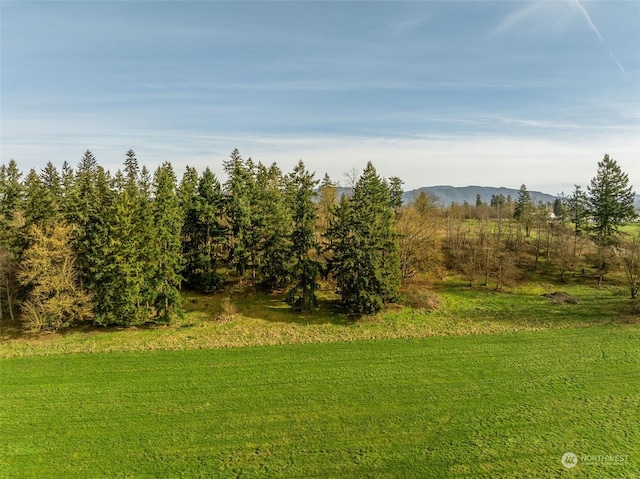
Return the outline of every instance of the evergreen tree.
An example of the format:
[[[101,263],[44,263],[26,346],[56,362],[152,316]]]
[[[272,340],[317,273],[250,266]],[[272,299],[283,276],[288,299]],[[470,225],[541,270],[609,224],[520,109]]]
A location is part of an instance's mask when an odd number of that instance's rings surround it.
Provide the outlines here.
[[[404,193],[403,188],[403,181],[398,177],[391,177],[389,181],[390,202],[390,206],[397,216],[401,210],[403,202],[402,198]]]
[[[221,288],[225,280],[224,276],[218,273],[218,262],[221,258],[226,236],[226,228],[222,222],[224,201],[221,185],[214,173],[207,166],[199,182],[196,200],[198,252],[197,267],[203,291],[208,292]]]
[[[267,168],[259,164],[256,171],[255,187],[252,204],[251,256],[258,269],[261,285],[267,289],[277,289],[286,287],[290,283],[292,262],[290,238],[292,225],[291,212],[285,201],[285,189],[283,176],[281,170],[274,164]]]
[[[242,277],[249,266],[251,253],[250,234],[252,226],[251,203],[254,190],[253,164],[250,159],[245,162],[236,148],[231,154],[229,160],[225,161],[224,168],[228,178],[224,186],[226,213],[230,229],[229,243],[228,264],[235,270],[237,275]]]
[[[317,210],[313,200],[314,196],[314,189],[318,183],[314,178],[314,174],[307,171],[303,162],[299,161],[293,171],[288,177],[288,197],[292,210],[293,230],[291,234],[291,252],[294,262],[292,269],[292,273],[295,283],[287,295],[287,302],[291,305],[297,306],[304,311],[311,311],[317,307],[316,291],[318,286],[317,279],[320,269],[320,263],[311,257],[311,253],[319,248],[315,233]]]
[[[74,233],[73,244],[77,259],[81,283],[93,293],[102,279],[103,263],[105,256],[105,250],[108,246],[108,235],[106,229],[107,209],[110,201],[111,193],[109,186],[109,175],[100,167],[91,151],[87,150],[83,156],[76,170],[71,189],[67,194],[67,216],[71,224],[78,225]]]
[[[31,169],[25,178],[23,186],[25,197],[25,225],[28,227],[35,224],[43,225],[49,216],[50,211],[46,206],[43,201],[45,193],[45,188],[40,178],[35,169]]]
[[[525,185],[522,184],[519,190],[517,199],[515,204],[514,217],[517,221],[523,224],[525,228],[526,236],[530,236],[531,227],[535,218],[535,209],[529,193]]]
[[[187,286],[201,290],[208,293],[220,288],[224,282],[224,276],[218,273],[218,262],[222,254],[226,238],[226,229],[223,223],[223,196],[221,186],[214,173],[208,167],[199,179],[194,169],[188,169],[181,182],[179,194],[184,215],[183,234],[183,253],[185,266],[183,275]]]
[[[579,185],[575,185],[575,188],[573,192],[567,199],[567,210],[569,219],[574,225],[575,237],[580,236],[587,228],[589,217],[588,199],[586,194]]]
[[[566,203],[566,199],[562,192],[559,196],[554,199],[553,208],[553,213],[556,219],[564,220],[565,214]]]
[[[391,206],[391,196],[389,186],[377,174],[370,161],[355,186],[352,200],[342,200],[336,211],[336,223],[330,230],[329,234],[333,241],[334,256],[331,261],[343,305],[349,310],[355,313],[374,313],[380,310],[385,302],[396,301],[401,278],[397,236],[394,230],[393,213]]]
[[[15,161],[11,160],[7,166],[0,165],[0,319],[6,311],[13,320],[17,310],[16,306],[20,296],[20,287],[17,277],[18,270],[24,245],[23,239],[25,206],[24,201],[24,191],[21,179],[22,175]]]
[[[176,193],[177,185],[177,179],[170,163],[165,163],[156,170],[153,181],[154,200],[153,205],[154,231],[153,241],[155,262],[154,267],[153,285],[154,299],[153,304],[155,308],[157,321],[168,323],[175,318],[182,315],[181,304],[181,298],[179,292],[181,281],[180,273],[182,266],[180,233],[183,225],[183,218],[179,200]]]
[[[119,170],[114,180],[115,190],[114,196],[107,208],[105,227],[109,240],[102,250],[104,254],[99,285],[95,292],[97,322],[104,324],[120,324],[127,325],[143,323],[149,319],[150,313],[148,305],[151,298],[148,296],[150,277],[147,263],[149,259],[144,253],[149,248],[145,225],[148,220],[145,216],[144,204],[147,200],[141,192],[139,185],[140,173],[138,162],[133,151],[129,150],[126,155],[124,174]]]
[[[48,162],[40,174],[44,189],[42,202],[44,203],[45,207],[49,209],[51,218],[57,220],[61,220],[64,208],[63,198],[64,196],[64,192],[62,178],[60,174],[52,163]]]
[[[62,190],[61,201],[61,208],[68,223],[72,223],[74,219],[73,216],[73,204],[75,185],[75,173],[68,163],[65,161],[62,166],[61,171],[61,186]]]
[[[199,254],[198,239],[198,214],[196,202],[199,178],[198,174],[195,168],[187,166],[180,183],[178,190],[178,196],[180,203],[184,220],[181,234],[182,252],[184,263],[184,268],[182,273],[186,286],[192,288],[196,288],[199,282],[198,271],[198,258]]]
[[[633,202],[634,198],[633,188],[629,184],[628,175],[624,173],[616,161],[605,155],[602,161],[598,162],[598,168],[596,176],[592,179],[588,191],[588,203],[590,208],[592,224],[591,230],[597,243],[602,247],[618,243],[618,227],[632,219],[635,213]]]

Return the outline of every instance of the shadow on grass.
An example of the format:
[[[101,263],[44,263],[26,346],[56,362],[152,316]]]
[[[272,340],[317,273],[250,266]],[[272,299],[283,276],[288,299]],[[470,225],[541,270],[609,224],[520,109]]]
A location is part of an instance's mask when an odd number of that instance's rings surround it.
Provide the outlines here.
[[[186,312],[201,312],[213,317],[219,309],[221,302],[227,297],[240,315],[269,322],[291,323],[303,325],[322,324],[348,325],[354,322],[354,318],[342,311],[334,298],[330,297],[331,293],[322,290],[318,296],[318,308],[312,312],[304,312],[292,307],[285,302],[285,293],[269,293],[253,289],[237,293],[228,292],[220,292],[207,295],[190,292],[184,294],[184,304]]]

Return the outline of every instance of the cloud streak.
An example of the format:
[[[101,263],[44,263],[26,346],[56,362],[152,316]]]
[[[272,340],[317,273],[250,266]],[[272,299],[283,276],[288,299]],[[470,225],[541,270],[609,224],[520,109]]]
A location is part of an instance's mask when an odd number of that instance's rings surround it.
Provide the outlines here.
[[[574,0],[575,3],[580,11],[583,15],[591,29],[596,35],[607,50],[610,57],[618,67],[623,74],[626,80],[628,80],[627,74],[624,68],[620,62],[609,47],[598,29],[593,22],[590,16],[586,10],[582,5],[579,0]]]

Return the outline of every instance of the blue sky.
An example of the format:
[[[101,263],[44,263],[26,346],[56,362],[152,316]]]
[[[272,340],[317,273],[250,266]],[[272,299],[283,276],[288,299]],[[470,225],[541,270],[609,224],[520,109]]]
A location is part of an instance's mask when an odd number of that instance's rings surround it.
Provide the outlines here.
[[[14,158],[24,170],[42,167],[48,160],[59,166],[66,160],[75,167],[86,148],[92,150],[99,162],[115,172],[131,147],[141,162],[152,168],[169,160],[180,174],[187,163],[201,170],[207,165],[223,179],[222,163],[233,148],[266,164],[275,161],[287,172],[301,158],[320,178],[325,172],[344,183],[343,173],[372,161],[382,175],[403,177],[406,189],[437,184],[527,187],[551,193],[569,192],[575,183],[586,185],[606,152],[618,161],[640,192],[640,2],[636,1],[311,2],[177,2],[159,1],[13,2],[0,0],[1,42],[1,163]]]

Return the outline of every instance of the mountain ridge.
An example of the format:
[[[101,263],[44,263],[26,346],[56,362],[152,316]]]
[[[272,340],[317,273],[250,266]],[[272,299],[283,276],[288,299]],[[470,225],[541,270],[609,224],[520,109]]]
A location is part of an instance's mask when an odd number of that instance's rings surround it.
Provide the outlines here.
[[[480,194],[481,200],[486,203],[490,203],[492,195],[498,196],[502,194],[505,198],[510,196],[514,202],[517,199],[519,190],[514,188],[481,186],[473,185],[462,187],[456,187],[448,185],[437,185],[423,187],[404,192],[403,200],[408,203],[423,192],[431,196],[437,197],[439,203],[443,206],[447,206],[453,203],[458,204],[466,202],[470,204],[475,204],[477,195]],[[529,194],[534,202],[553,203],[557,196],[537,191],[529,190]]]
[[[438,203],[443,206],[447,206],[453,203],[457,204],[461,204],[465,202],[475,205],[476,199],[476,195],[480,193],[482,202],[490,203],[492,194],[497,196],[501,194],[506,197],[511,196],[514,202],[517,199],[519,190],[512,188],[471,185],[463,187],[456,187],[448,185],[433,185],[419,188],[407,191],[403,194],[403,201],[406,203],[410,202],[422,192],[438,198]],[[534,202],[553,203],[557,196],[534,190],[529,190],[530,196]],[[634,207],[640,210],[640,194],[635,194],[634,201]]]
[[[482,201],[490,205],[492,195],[498,195],[502,194],[506,199],[509,195],[515,203],[518,196],[519,190],[514,188],[471,185],[463,187],[456,187],[448,185],[433,185],[405,191],[402,198],[405,204],[410,203],[422,192],[437,198],[437,202],[442,206],[448,206],[452,204],[462,204],[466,201],[468,204],[475,205],[476,199],[476,195],[480,194]],[[531,198],[534,202],[553,203],[558,196],[534,190],[529,190]],[[634,198],[634,207],[640,210],[640,194],[636,194]],[[350,189],[345,187],[338,187],[338,195],[344,194],[349,195]]]

